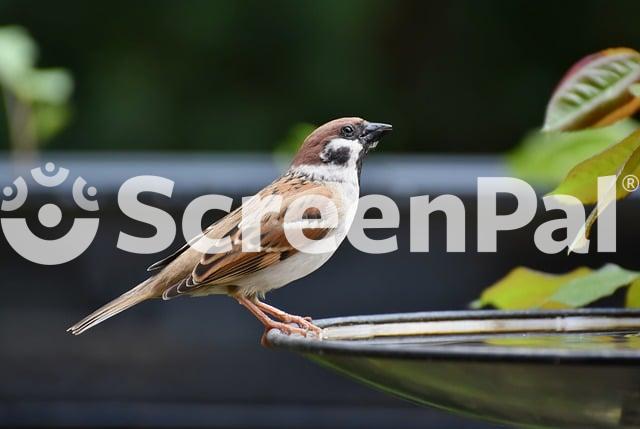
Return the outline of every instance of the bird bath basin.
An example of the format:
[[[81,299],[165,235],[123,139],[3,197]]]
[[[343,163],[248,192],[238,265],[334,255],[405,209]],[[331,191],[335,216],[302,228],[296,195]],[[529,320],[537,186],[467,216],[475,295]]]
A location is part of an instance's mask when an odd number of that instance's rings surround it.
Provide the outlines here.
[[[376,388],[419,404],[433,406],[475,417],[527,427],[599,428],[640,427],[640,311],[585,309],[584,310],[519,312],[487,311],[439,312],[346,317],[314,321],[324,329],[324,340],[285,335],[276,330],[268,332],[267,340],[272,346],[298,352],[322,365]]]

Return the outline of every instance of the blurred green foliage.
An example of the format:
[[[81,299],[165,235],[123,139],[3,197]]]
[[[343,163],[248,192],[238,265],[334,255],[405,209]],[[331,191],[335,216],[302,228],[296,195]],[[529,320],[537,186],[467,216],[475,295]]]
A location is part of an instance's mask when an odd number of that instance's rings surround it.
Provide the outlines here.
[[[628,119],[607,127],[568,132],[544,132],[537,130],[528,133],[515,150],[511,151],[508,157],[509,165],[517,176],[533,183],[554,187],[565,178],[568,172],[577,164],[603,151],[607,148],[622,140],[639,127],[638,122]]]
[[[73,86],[73,81],[68,71],[61,69],[35,69],[38,52],[36,44],[24,28],[14,26],[0,27],[0,88],[3,96],[7,127],[7,136],[13,149],[25,151],[36,150],[37,146],[55,135],[66,125],[70,116],[68,102]]]
[[[523,131],[542,124],[544,108],[560,74],[576,59],[597,48],[627,44],[640,39],[640,1],[624,0],[604,4],[597,0],[550,1],[456,0],[443,2],[415,0],[237,1],[174,1],[136,2],[115,0],[86,2],[74,1],[0,0],[0,25],[16,24],[27,28],[41,47],[40,65],[68,67],[75,79],[73,122],[46,148],[90,150],[272,150],[287,134],[291,124],[302,122],[319,124],[336,117],[354,115],[394,124],[394,137],[384,146],[385,151],[501,152],[512,147]],[[574,23],[570,37],[560,37]]]
[[[315,125],[306,123],[299,123],[292,126],[283,140],[275,147],[274,152],[275,155],[289,158],[296,153],[304,140],[316,127]]]
[[[298,123],[291,126],[284,138],[277,144],[273,150],[273,156],[276,164],[282,172],[286,171],[290,163],[293,156],[306,138],[316,127],[316,125],[305,123]]]

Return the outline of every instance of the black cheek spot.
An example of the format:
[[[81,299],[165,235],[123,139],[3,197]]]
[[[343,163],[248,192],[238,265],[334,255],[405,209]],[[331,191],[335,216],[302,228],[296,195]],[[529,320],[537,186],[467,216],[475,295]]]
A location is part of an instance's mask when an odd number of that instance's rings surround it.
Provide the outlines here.
[[[343,165],[347,163],[351,156],[351,150],[347,147],[341,147],[337,149],[332,149],[328,150],[325,157],[325,162],[338,165]]]

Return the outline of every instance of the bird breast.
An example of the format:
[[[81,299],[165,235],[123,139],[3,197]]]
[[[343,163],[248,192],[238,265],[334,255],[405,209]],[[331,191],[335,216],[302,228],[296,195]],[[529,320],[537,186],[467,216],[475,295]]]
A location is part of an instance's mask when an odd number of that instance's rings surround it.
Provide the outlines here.
[[[337,248],[346,237],[355,216],[358,201],[359,189],[358,184],[348,183],[329,183],[335,196],[339,198],[337,202],[338,214],[338,223],[333,233],[336,241],[336,246],[332,251],[321,253],[311,253],[299,252],[280,262],[270,267],[247,276],[237,283],[240,292],[247,296],[264,296],[268,291],[282,287],[315,271],[331,258]]]

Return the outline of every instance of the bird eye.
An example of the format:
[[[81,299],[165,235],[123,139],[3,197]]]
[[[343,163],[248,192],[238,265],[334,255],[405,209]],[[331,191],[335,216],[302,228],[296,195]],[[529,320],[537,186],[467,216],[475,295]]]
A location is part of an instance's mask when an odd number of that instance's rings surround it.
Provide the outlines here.
[[[354,127],[350,125],[345,125],[347,126],[342,127],[341,132],[342,136],[347,137],[352,137],[354,133]]]

